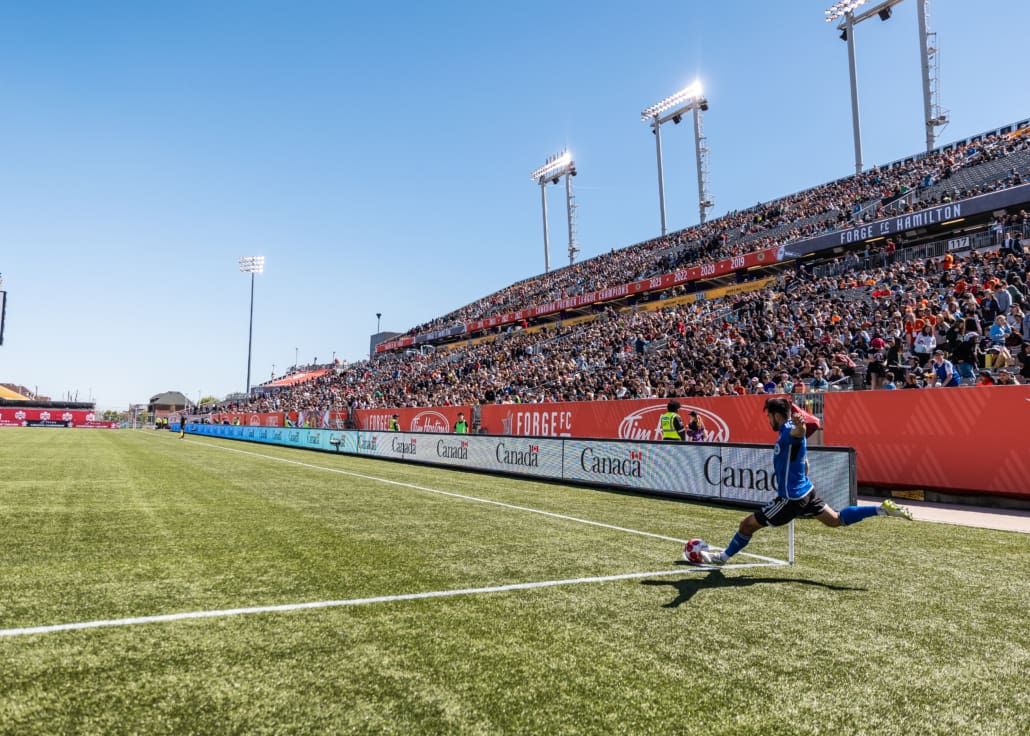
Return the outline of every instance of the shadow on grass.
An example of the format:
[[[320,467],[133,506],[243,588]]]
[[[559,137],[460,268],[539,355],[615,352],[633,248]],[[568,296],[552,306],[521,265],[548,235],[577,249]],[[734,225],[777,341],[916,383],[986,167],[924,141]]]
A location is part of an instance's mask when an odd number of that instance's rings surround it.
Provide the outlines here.
[[[807,579],[739,576],[727,577],[722,570],[712,570],[707,575],[691,574],[680,580],[643,580],[640,585],[653,586],[668,586],[676,589],[677,597],[662,607],[675,608],[689,601],[699,591],[708,589],[748,587],[759,584],[781,584],[811,586],[837,591],[865,591],[865,588],[860,588],[834,585]]]

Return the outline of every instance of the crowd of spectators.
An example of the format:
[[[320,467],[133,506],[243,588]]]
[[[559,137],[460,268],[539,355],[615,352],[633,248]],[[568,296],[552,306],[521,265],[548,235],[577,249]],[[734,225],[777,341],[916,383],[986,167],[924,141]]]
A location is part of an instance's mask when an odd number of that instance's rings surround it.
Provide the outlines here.
[[[871,389],[905,389],[979,383],[1014,383],[1030,381],[1030,258],[1020,250],[996,248],[989,251],[919,260],[865,264],[832,276],[816,277],[800,272],[784,274],[773,288],[723,299],[672,305],[652,311],[608,308],[588,322],[539,330],[513,330],[487,342],[428,353],[395,353],[347,366],[335,366],[322,377],[263,395],[210,407],[211,411],[316,411],[377,408],[732,395],[754,393],[826,391],[858,384]]]
[[[418,335],[505,312],[583,294],[683,268],[776,246],[882,218],[886,213],[897,214],[1024,183],[1030,169],[1012,167],[1005,176],[995,177],[968,188],[948,188],[947,183],[955,173],[1030,150],[1030,136],[1002,134],[881,169],[874,169],[744,210],[731,212],[712,221],[631,246],[519,282],[409,331],[407,335]]]

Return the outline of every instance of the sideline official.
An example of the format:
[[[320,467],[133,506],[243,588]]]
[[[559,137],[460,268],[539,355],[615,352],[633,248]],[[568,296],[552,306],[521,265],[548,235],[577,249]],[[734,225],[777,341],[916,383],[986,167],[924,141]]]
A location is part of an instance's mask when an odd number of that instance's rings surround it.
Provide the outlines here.
[[[660,419],[660,427],[663,441],[670,441],[681,442],[686,439],[686,429],[683,422],[678,413],[681,406],[679,402],[675,400],[670,400],[667,405],[667,412],[662,415]]]

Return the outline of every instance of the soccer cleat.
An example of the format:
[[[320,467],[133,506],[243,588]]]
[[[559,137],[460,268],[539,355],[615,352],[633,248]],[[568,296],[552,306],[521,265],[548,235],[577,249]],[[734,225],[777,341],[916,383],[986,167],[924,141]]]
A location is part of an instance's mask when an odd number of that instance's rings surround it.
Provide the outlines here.
[[[722,553],[709,550],[705,550],[699,553],[704,564],[709,565],[720,565],[726,562]]]
[[[880,507],[884,515],[902,518],[911,521],[913,520],[913,516],[910,510],[905,507],[900,506],[890,499],[886,499],[882,503]]]

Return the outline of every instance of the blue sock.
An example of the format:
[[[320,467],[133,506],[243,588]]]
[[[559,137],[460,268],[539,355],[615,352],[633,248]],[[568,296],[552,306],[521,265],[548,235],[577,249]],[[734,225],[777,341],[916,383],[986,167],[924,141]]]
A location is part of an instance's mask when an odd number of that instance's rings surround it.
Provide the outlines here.
[[[840,510],[839,515],[843,526],[847,526],[879,514],[879,506],[869,506],[849,506]]]
[[[738,531],[734,535],[728,546],[725,549],[723,553],[724,557],[728,559],[734,555],[747,545],[751,541],[751,537],[745,536]]]

